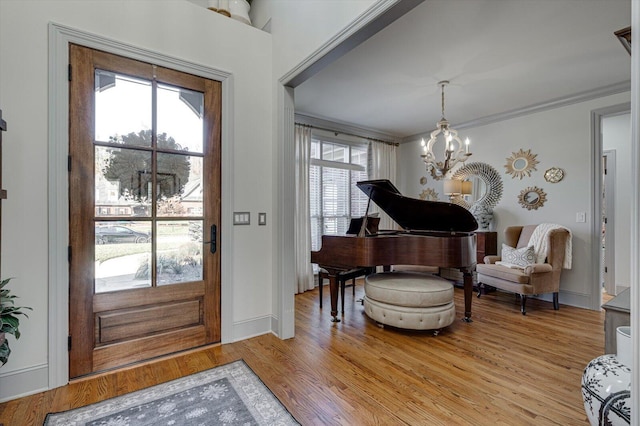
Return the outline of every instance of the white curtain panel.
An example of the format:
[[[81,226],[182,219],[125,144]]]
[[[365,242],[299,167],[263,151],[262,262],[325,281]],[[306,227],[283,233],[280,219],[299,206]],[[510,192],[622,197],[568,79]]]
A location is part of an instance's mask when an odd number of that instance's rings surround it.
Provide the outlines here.
[[[310,262],[311,242],[310,213],[309,190],[309,171],[311,140],[311,128],[303,125],[295,125],[295,148],[296,168],[295,183],[296,187],[295,218],[295,228],[294,233],[295,243],[296,293],[300,293],[314,289],[314,283],[312,267]]]
[[[394,145],[382,142],[370,141],[368,147],[368,173],[369,179],[387,179],[395,185],[396,177],[396,146]],[[380,214],[380,219],[379,229],[384,230],[388,230],[397,229],[397,225],[387,214],[383,212],[372,202],[370,212],[376,212]]]

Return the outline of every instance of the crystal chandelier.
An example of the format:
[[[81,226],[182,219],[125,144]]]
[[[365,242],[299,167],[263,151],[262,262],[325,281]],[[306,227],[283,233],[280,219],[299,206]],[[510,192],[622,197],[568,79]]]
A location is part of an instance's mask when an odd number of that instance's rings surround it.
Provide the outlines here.
[[[449,127],[449,123],[445,117],[445,106],[444,87],[449,84],[449,81],[441,81],[437,83],[441,88],[442,116],[441,120],[437,124],[437,129],[431,132],[429,140],[426,143],[423,138],[421,142],[424,152],[421,156],[426,165],[429,172],[434,179],[439,180],[443,179],[449,171],[453,169],[459,162],[464,163],[471,154],[469,151],[469,146],[470,142],[468,138],[463,142],[458,136],[457,131]],[[438,161],[436,156],[433,150],[434,146],[439,140],[443,140],[444,144],[443,161]]]

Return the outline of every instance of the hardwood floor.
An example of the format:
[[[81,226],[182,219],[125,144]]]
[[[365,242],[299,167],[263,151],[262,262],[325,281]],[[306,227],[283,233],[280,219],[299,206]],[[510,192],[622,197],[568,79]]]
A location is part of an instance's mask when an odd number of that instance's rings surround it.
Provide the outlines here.
[[[0,422],[6,426],[41,425],[47,413],[82,406],[243,358],[302,425],[588,425],[582,402],[580,383],[583,370],[589,361],[603,353],[604,341],[603,327],[604,313],[563,306],[554,312],[551,302],[528,300],[526,316],[521,315],[514,295],[498,292],[473,300],[473,324],[457,320],[438,335],[379,327],[364,314],[362,307],[347,290],[344,318],[339,324],[331,324],[328,305],[319,310],[317,290],[296,296],[296,338],[284,341],[269,334],[231,344],[206,348],[80,380],[60,388],[0,404]],[[458,318],[463,315],[462,289],[456,289],[455,298]],[[358,284],[355,298],[363,297],[363,288]],[[325,301],[330,299],[325,285]]]

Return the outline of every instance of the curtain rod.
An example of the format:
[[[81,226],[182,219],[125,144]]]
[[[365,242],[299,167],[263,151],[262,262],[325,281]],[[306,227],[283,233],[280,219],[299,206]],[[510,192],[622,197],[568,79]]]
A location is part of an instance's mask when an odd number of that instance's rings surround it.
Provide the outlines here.
[[[399,146],[399,143],[395,142],[392,142],[365,136],[355,134],[342,131],[338,131],[333,129],[330,129],[312,125],[301,123],[296,122],[295,124],[307,127],[314,129],[326,131],[334,133],[336,135],[341,134],[361,138],[372,141],[383,143],[394,146]]]

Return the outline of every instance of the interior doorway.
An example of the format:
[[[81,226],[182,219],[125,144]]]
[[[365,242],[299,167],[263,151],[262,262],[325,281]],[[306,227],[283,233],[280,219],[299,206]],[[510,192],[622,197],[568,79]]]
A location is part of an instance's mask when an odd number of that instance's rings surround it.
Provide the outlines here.
[[[634,192],[631,178],[632,162],[630,106],[626,104],[621,104],[600,111],[598,122],[599,131],[595,134],[600,138],[598,142],[600,163],[598,172],[600,176],[598,193],[600,193],[598,209],[600,214],[597,218],[600,237],[597,241],[600,259],[598,281],[601,298],[601,302],[605,302],[630,286],[631,280],[631,257],[629,248],[631,244],[631,198],[624,195]]]

